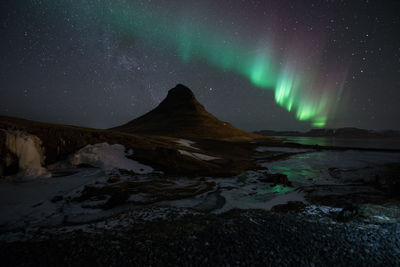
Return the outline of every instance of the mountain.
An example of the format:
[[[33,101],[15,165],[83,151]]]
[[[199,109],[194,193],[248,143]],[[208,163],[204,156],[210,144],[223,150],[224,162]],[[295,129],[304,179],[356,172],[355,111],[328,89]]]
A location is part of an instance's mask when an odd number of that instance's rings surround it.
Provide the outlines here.
[[[380,133],[369,130],[362,129],[351,127],[344,127],[346,128],[330,129],[313,129],[307,132],[306,135],[312,137],[333,137],[362,138],[366,138],[383,137]]]
[[[182,84],[178,84],[175,88],[169,90],[167,97],[154,109],[140,117],[118,127],[112,128],[111,130],[122,132],[152,135],[191,138],[211,139],[236,141],[257,139],[263,137],[257,134],[248,132],[238,129],[226,122],[221,121],[210,113],[199,103],[190,89]]]
[[[375,138],[396,137],[400,137],[400,132],[392,130],[381,131],[377,131],[362,129],[351,127],[343,127],[345,128],[329,129],[313,129],[307,132],[288,131],[284,131],[262,130],[255,133],[265,136],[292,136],[313,137],[329,137],[352,138]]]

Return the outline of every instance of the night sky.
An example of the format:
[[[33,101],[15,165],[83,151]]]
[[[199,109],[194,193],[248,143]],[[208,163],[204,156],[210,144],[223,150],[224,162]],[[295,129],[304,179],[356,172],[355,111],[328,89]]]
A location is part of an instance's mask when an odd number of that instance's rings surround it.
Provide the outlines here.
[[[13,116],[42,121],[99,128],[107,128],[122,124],[154,108],[178,82],[189,86],[206,109],[221,119],[245,130],[306,130],[317,127],[333,128],[350,126],[371,129],[400,129],[400,1],[261,1],[183,0],[179,1],[81,0],[3,0],[0,4],[1,63],[0,68],[0,115]]]

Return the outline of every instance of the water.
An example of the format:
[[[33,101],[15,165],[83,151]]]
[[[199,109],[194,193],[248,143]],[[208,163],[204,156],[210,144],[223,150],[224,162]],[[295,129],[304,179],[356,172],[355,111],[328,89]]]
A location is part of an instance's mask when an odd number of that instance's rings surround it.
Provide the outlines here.
[[[276,137],[285,139],[289,142],[297,143],[307,145],[331,146],[344,147],[364,148],[387,149],[400,149],[400,138],[383,138],[377,139],[379,138],[374,139],[366,138],[348,138],[326,137],[309,137],[287,136],[276,136]]]
[[[374,152],[349,150],[347,151],[324,151],[295,155],[285,160],[261,163],[262,167],[267,167],[273,173],[282,173],[288,176],[289,181],[291,181],[295,187],[308,185],[312,183],[324,184],[335,183],[339,180],[332,177],[329,173],[329,168],[335,168],[341,170],[342,179],[347,180],[375,178],[373,169],[379,166],[390,163],[400,163],[400,153]]]

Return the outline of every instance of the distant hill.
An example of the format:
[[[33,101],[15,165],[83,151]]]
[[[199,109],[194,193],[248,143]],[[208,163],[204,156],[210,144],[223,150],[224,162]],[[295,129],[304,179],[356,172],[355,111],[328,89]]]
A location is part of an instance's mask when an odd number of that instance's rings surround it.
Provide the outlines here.
[[[103,143],[123,145],[127,150],[132,149],[134,153],[133,158],[141,163],[151,166],[155,169],[171,174],[181,174],[193,176],[205,175],[224,176],[231,176],[239,174],[247,170],[260,168],[252,156],[258,144],[248,141],[258,139],[270,143],[279,143],[278,140],[240,130],[225,122],[219,120],[207,111],[196,99],[191,90],[182,85],[178,85],[170,90],[167,97],[158,107],[146,114],[119,127],[107,130],[80,127],[40,122],[16,118],[0,116],[0,175],[12,175],[28,168],[23,163],[33,159],[38,171],[47,166],[67,158],[78,150],[88,145]],[[181,140],[180,138],[194,139],[195,147],[186,145],[191,140]]]
[[[344,127],[346,128],[330,129],[313,129],[307,132],[289,131],[284,131],[262,130],[255,133],[266,136],[294,136],[315,137],[329,137],[352,138],[377,138],[396,137],[400,137],[400,131],[389,130],[383,131],[375,131],[362,129],[351,127]]]
[[[238,129],[226,122],[221,121],[210,113],[199,103],[190,89],[183,85],[179,84],[174,88],[169,90],[167,97],[154,109],[140,117],[133,120],[123,125],[110,129],[116,131],[130,133],[165,136],[224,140],[236,141],[257,139],[263,137],[257,134],[248,132]]]

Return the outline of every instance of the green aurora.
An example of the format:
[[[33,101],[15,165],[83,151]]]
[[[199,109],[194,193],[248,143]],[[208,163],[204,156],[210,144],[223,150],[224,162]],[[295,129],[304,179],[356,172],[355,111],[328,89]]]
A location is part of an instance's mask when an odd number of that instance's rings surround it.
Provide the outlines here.
[[[151,44],[160,44],[176,51],[180,59],[185,63],[189,64],[196,61],[200,61],[223,71],[232,72],[247,78],[255,87],[264,90],[273,90],[277,104],[295,115],[298,120],[311,122],[313,127],[324,127],[334,108],[330,100],[341,96],[334,92],[341,92],[340,88],[327,88],[317,81],[317,74],[303,71],[304,65],[297,67],[290,64],[293,59],[289,58],[282,66],[282,59],[274,55],[272,46],[265,37],[261,37],[254,45],[241,39],[236,35],[230,34],[229,30],[224,30],[201,21],[192,16],[183,13],[172,16],[167,14],[167,10],[157,9],[148,4],[122,3],[118,1],[112,2],[99,0],[86,11],[100,22],[110,27],[128,38],[139,38]]]

